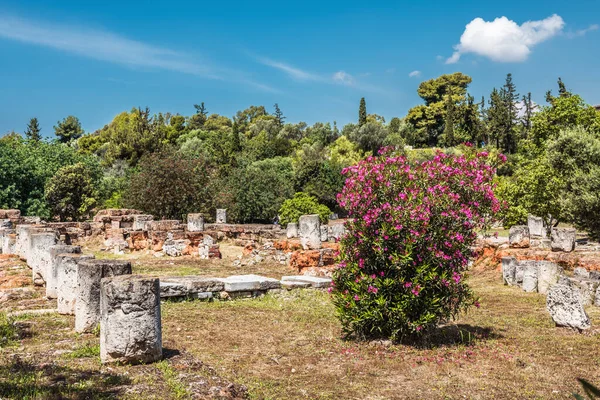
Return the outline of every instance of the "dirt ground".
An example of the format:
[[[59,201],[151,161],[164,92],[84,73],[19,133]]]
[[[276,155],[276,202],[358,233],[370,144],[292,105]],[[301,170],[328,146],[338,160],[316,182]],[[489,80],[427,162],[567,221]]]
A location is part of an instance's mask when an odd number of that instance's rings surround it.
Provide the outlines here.
[[[476,271],[468,280],[480,298],[481,306],[439,330],[420,345],[393,345],[383,342],[364,342],[344,341],[328,293],[314,290],[301,290],[254,299],[219,302],[184,301],[162,303],[164,361],[146,366],[101,365],[99,361],[99,339],[95,334],[81,335],[73,332],[74,318],[67,316],[27,313],[7,318],[9,312],[54,308],[55,302],[43,299],[43,289],[29,286],[31,271],[15,258],[1,258],[0,266],[0,398],[29,399],[93,399],[97,398],[150,399],[224,398],[277,399],[567,399],[575,392],[582,392],[576,379],[581,377],[600,384],[600,308],[588,308],[593,328],[582,334],[555,327],[545,310],[545,296],[502,285],[498,271]],[[256,273],[276,277],[293,273],[287,266],[272,262],[236,268],[232,263],[242,249],[223,246],[224,260],[203,261],[185,257],[175,259],[142,254],[119,256],[133,260],[134,273],[169,275],[197,274],[211,276]]]

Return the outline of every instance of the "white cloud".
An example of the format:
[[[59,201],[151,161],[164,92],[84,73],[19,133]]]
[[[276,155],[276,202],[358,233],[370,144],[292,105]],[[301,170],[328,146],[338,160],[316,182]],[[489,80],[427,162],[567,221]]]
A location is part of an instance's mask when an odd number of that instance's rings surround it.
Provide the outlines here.
[[[477,17],[467,25],[460,39],[460,43],[454,47],[456,51],[446,61],[447,65],[458,62],[462,54],[473,53],[486,57],[498,62],[521,62],[527,59],[534,46],[561,33],[565,24],[562,18],[555,14],[547,18],[537,21],[528,21],[520,25],[504,16],[489,22]]]
[[[596,31],[600,29],[600,25],[596,24],[592,24],[585,29],[581,29],[573,32],[569,32],[567,33],[567,37],[572,38],[584,36],[588,33],[594,31]]]
[[[291,77],[298,80],[311,81],[319,81],[323,78],[317,75],[300,69],[292,66],[288,64],[270,59],[269,58],[257,57],[257,60],[261,63],[267,66],[283,71]]]
[[[420,77],[421,75],[421,71],[417,70],[415,70],[411,72],[407,75],[411,78],[416,77]]]
[[[355,82],[354,78],[349,74],[344,71],[338,71],[333,74],[332,78],[334,82],[348,86],[352,86]]]
[[[229,80],[244,83],[266,91],[276,91],[275,89],[252,80],[243,72],[221,67],[217,69],[211,66],[206,62],[195,60],[181,52],[126,38],[110,32],[77,27],[67,27],[39,21],[33,21],[5,14],[0,14],[0,38],[8,39],[24,43],[47,47],[89,58],[132,67],[152,68],[173,71],[188,74],[210,79]]]

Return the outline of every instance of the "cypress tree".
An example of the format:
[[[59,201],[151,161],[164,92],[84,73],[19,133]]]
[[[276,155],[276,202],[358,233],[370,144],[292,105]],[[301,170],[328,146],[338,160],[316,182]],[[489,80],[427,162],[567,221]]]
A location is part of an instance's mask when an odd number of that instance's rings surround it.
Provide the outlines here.
[[[366,102],[364,97],[362,97],[360,101],[359,110],[358,126],[363,126],[367,121],[367,115]]]
[[[278,105],[278,103],[275,103],[274,108],[275,110],[274,115],[278,126],[281,127],[282,127],[286,118],[283,114]]]
[[[31,118],[29,122],[25,131],[25,135],[27,139],[32,141],[35,142],[39,142],[42,138],[40,133],[41,129],[39,125],[38,119],[34,117],[35,118]]]

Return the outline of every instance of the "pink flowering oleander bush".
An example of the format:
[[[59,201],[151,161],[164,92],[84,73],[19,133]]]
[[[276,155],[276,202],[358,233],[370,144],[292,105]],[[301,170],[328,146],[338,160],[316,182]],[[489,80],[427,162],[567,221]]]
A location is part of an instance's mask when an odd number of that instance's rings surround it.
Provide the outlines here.
[[[497,160],[492,161],[487,153],[470,150],[469,155],[453,156],[438,152],[432,160],[411,162],[405,157],[384,151],[380,156],[367,158],[357,165],[342,171],[347,177],[343,190],[338,196],[339,205],[346,209],[351,219],[346,223],[347,233],[341,240],[339,266],[334,273],[331,291],[345,334],[359,338],[386,337],[397,340],[420,334],[437,325],[454,317],[461,311],[478,304],[465,281],[465,274],[477,235],[476,230],[487,228],[492,217],[500,208],[500,202],[495,198],[493,180]],[[500,162],[505,160],[504,155],[499,155]]]

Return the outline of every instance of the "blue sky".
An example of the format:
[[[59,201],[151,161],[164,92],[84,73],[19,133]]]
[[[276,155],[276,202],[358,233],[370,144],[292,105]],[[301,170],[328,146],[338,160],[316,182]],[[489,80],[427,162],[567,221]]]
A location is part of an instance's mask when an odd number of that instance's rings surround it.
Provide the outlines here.
[[[38,117],[44,135],[52,135],[52,126],[66,115],[77,115],[88,132],[109,123],[117,113],[138,106],[149,106],[153,112],[193,114],[193,103],[205,102],[209,111],[230,116],[250,105],[279,105],[290,122],[337,121],[339,126],[356,119],[359,99],[365,96],[369,113],[377,113],[386,117],[403,116],[409,108],[421,102],[416,93],[420,81],[460,70],[474,78],[469,91],[478,98],[503,83],[506,73],[511,72],[520,93],[532,92],[535,101],[543,103],[545,90],[556,88],[556,78],[561,76],[569,88],[592,104],[600,103],[600,1],[510,1],[498,2],[466,1],[391,2],[318,1],[289,2],[119,1],[0,1],[0,134],[13,130],[22,133],[30,117]]]

